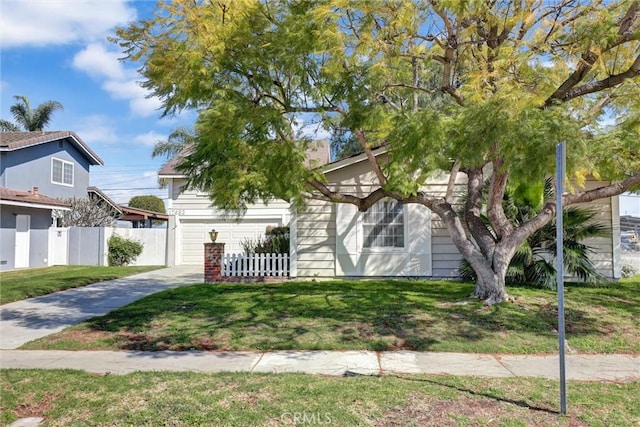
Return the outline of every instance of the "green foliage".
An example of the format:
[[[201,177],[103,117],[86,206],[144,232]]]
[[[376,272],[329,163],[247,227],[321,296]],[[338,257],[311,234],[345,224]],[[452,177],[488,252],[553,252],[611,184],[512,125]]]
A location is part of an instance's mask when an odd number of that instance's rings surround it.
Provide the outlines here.
[[[268,229],[263,238],[253,239],[246,239],[241,242],[245,254],[256,253],[270,253],[279,254],[284,253],[289,254],[290,250],[290,240],[289,227],[277,227]]]
[[[504,2],[444,2],[438,5],[427,2],[293,2],[240,0],[223,5],[211,1],[196,5],[184,0],[163,3],[154,17],[118,29],[116,41],[132,61],[143,62],[144,86],[164,100],[165,113],[197,108],[199,115],[193,136],[194,148],[179,167],[189,178],[189,185],[208,192],[215,206],[237,211],[262,198],[302,199],[314,174],[304,166],[306,140],[298,130],[301,122],[315,120],[332,133],[334,155],[345,156],[363,149],[355,136],[360,131],[371,148],[386,143],[392,155],[386,167],[388,190],[411,195],[433,170],[449,169],[453,160],[459,160],[461,168],[480,167],[500,158],[514,186],[552,172],[555,143],[565,140],[568,145],[568,169],[580,184],[589,173],[599,176],[622,176],[611,160],[612,150],[631,174],[638,172],[637,139],[638,98],[631,74],[613,86],[582,93],[581,81],[598,81],[630,67],[639,43],[638,22],[631,21],[623,37],[619,27],[632,2],[621,0],[605,8],[569,3],[557,7],[534,1],[513,9]],[[586,48],[597,58],[576,81],[567,79]],[[614,111],[620,119],[613,128],[602,128],[597,120]],[[446,36],[457,39],[453,52],[445,52]],[[441,34],[423,34],[435,24]],[[544,17],[550,15],[567,25],[557,25]],[[447,24],[459,31],[447,35]],[[578,95],[563,90],[574,85]],[[161,154],[173,148],[159,146]]]
[[[334,0],[291,2],[276,0],[193,3],[189,0],[162,2],[154,16],[118,29],[115,39],[129,60],[139,64],[145,88],[163,101],[165,115],[191,109],[198,112],[192,149],[176,168],[188,177],[188,186],[208,193],[215,207],[240,213],[251,203],[279,198],[301,207],[306,199],[349,200],[356,204],[375,190],[402,202],[422,203],[443,219],[461,253],[472,259],[486,258],[475,267],[504,265],[505,260],[494,263],[489,254],[510,254],[524,241],[526,233],[505,225],[499,203],[488,203],[493,224],[483,226],[472,207],[466,212],[455,212],[455,194],[443,199],[442,186],[432,186],[431,177],[456,169],[457,174],[485,178],[491,170],[500,185],[488,187],[489,201],[501,201],[505,190],[541,182],[554,173],[556,143],[567,142],[567,180],[575,184],[566,198],[575,205],[640,187],[640,102],[637,67],[640,44],[640,17],[634,0],[613,0],[605,3],[572,1],[491,2],[485,1],[356,1]],[[328,186],[322,171],[311,170],[304,160],[311,133],[303,126],[312,122],[331,134],[333,153],[340,156],[364,150],[377,177],[354,191]],[[553,202],[526,226],[527,233],[550,221]],[[583,186],[589,177],[603,180],[603,190],[594,195]],[[538,190],[518,196],[532,203],[538,200]],[[384,145],[387,154],[375,159],[370,150]]]
[[[143,247],[142,243],[132,240],[124,238],[116,234],[112,235],[108,241],[108,260],[109,266],[125,266],[133,261],[142,253]]]
[[[165,213],[165,206],[163,201],[159,197],[152,195],[144,195],[140,196],[135,196],[130,199],[128,206],[133,208],[137,208],[159,213]]]

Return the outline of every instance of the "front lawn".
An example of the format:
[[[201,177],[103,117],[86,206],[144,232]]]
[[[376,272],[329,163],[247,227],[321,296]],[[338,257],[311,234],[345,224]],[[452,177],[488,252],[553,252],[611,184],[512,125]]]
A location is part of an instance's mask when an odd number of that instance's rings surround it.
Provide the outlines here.
[[[640,382],[617,384],[582,382],[569,382],[567,386],[568,413],[566,417],[559,414],[558,381],[529,378],[481,378],[446,376],[398,375],[375,377],[330,377],[299,374],[261,374],[239,373],[201,374],[185,372],[167,373],[136,373],[123,376],[115,375],[103,376],[67,370],[3,370],[0,382],[0,424],[6,425],[18,418],[33,416],[45,417],[47,426],[87,425],[124,426],[162,425],[170,426],[274,426],[297,425],[377,426],[637,426],[640,414],[637,398],[640,394]]]
[[[28,298],[47,294],[71,288],[79,287],[98,282],[115,279],[161,268],[161,266],[136,266],[118,267],[96,266],[54,266],[49,267],[0,272],[0,304],[3,304]]]
[[[443,281],[370,280],[366,281],[294,282],[276,284],[202,284],[169,290],[147,297],[101,317],[94,318],[61,332],[24,345],[24,349],[47,349],[208,350],[360,350],[391,350],[400,349],[489,353],[552,353],[558,350],[556,292],[524,286],[508,288],[515,302],[488,307],[467,298],[473,288],[473,284]],[[568,283],[565,296],[566,330],[570,351],[592,353],[640,353],[640,276],[599,287]]]

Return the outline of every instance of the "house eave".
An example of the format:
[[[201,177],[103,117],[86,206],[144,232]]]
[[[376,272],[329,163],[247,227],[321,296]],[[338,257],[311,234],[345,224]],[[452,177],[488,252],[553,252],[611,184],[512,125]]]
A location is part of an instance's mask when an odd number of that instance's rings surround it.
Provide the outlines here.
[[[317,169],[324,173],[329,173],[337,170],[342,169],[361,162],[367,160],[367,157],[365,153],[359,153],[359,154],[336,161],[319,168]],[[382,146],[372,150],[374,157],[384,154],[388,151],[388,146]]]
[[[0,199],[0,205],[12,206],[34,208],[38,209],[55,210],[62,210],[67,211],[71,210],[70,207],[65,206],[45,204],[39,203],[33,203],[23,202],[8,200]]]

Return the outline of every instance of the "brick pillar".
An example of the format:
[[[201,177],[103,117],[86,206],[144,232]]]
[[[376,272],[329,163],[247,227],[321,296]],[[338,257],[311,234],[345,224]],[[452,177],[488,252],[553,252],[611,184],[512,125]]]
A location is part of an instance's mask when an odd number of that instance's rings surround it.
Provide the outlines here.
[[[211,242],[209,243],[204,243],[204,279],[205,283],[212,283],[222,281],[222,267],[225,243],[219,243]]]

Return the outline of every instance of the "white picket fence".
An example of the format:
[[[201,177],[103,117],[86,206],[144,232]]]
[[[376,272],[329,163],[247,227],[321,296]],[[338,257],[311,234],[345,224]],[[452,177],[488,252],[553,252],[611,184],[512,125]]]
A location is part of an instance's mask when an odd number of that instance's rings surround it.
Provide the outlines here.
[[[222,276],[251,277],[285,277],[289,276],[289,254],[225,254],[223,261]]]

